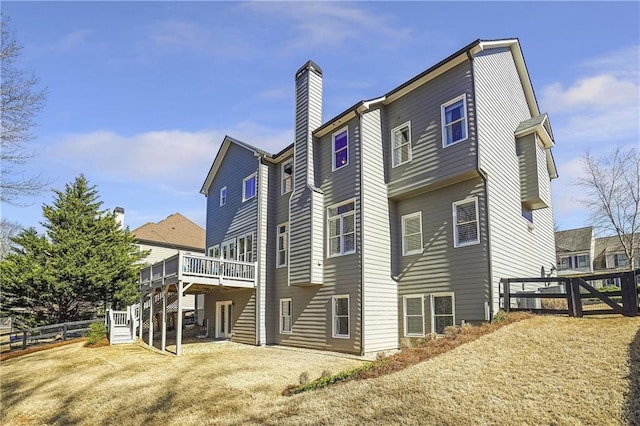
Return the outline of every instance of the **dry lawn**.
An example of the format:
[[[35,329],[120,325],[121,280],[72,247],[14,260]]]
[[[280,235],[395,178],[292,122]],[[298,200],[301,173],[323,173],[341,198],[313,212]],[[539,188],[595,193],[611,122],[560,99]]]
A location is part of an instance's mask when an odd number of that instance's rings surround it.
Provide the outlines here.
[[[575,425],[610,424],[640,424],[640,318],[586,318],[536,317],[513,324],[446,353],[398,372],[373,379],[354,381],[290,397],[279,396],[285,385],[298,382],[299,374],[306,371],[311,379],[318,378],[324,369],[333,372],[358,365],[360,361],[318,353],[254,347],[231,344],[208,344],[201,354],[186,350],[183,357],[164,356],[132,345],[88,349],[75,344],[2,362],[2,424],[263,424],[545,424]]]

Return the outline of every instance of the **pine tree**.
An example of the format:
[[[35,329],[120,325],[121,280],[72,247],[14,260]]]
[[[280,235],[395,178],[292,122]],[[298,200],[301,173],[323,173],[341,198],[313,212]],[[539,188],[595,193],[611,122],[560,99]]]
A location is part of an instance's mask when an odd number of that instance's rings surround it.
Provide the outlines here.
[[[13,241],[21,247],[7,257],[1,264],[4,299],[15,313],[21,308],[33,313],[29,320],[41,322],[67,322],[92,316],[98,308],[121,308],[135,301],[137,297],[139,265],[135,263],[147,255],[138,250],[128,229],[121,230],[113,214],[101,209],[102,204],[95,186],[90,186],[86,178],[82,174],[71,184],[65,185],[64,191],[56,190],[53,205],[43,205],[45,236],[38,236],[33,229],[23,231]]]

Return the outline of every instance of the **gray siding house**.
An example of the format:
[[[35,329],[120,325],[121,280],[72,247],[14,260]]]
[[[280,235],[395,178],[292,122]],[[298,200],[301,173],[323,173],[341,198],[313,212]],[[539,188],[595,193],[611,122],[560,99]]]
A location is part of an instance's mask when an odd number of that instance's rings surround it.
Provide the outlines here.
[[[548,117],[540,113],[518,39],[474,41],[406,83],[377,98],[359,102],[327,122],[322,116],[322,69],[310,60],[296,72],[295,142],[275,155],[226,136],[200,191],[207,197],[206,247],[209,258],[254,264],[253,285],[190,286],[205,293],[205,312],[210,336],[251,344],[275,344],[362,354],[398,348],[404,340],[442,332],[447,325],[488,321],[498,309],[498,280],[518,276],[539,276],[556,263],[550,181],[557,176],[551,149],[555,145]]]

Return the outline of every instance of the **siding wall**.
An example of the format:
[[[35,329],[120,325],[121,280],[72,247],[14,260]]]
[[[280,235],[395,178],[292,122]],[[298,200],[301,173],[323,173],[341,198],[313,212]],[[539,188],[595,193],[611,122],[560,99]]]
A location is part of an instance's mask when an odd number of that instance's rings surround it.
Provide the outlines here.
[[[403,296],[420,294],[425,295],[425,331],[430,333],[431,327],[429,293],[454,292],[455,308],[455,319],[458,324],[462,321],[481,321],[485,319],[485,302],[489,302],[489,284],[486,219],[486,198],[484,192],[484,182],[479,178],[473,178],[447,187],[395,202],[392,206],[392,218],[393,222],[392,243],[394,258],[393,271],[398,280],[399,332],[401,337],[405,336],[403,312]],[[476,196],[478,200],[480,228],[480,244],[454,248],[453,213],[452,203]],[[416,212],[422,212],[423,254],[402,256],[402,216]]]
[[[205,294],[205,317],[208,321],[208,327],[209,337],[214,338],[217,324],[216,301],[233,301],[232,314],[233,320],[232,341],[242,343],[256,345],[256,323],[255,319],[256,309],[256,303],[255,290],[251,289],[243,289],[241,290],[232,290]]]
[[[493,288],[493,311],[498,310],[498,283],[501,278],[520,276],[539,276],[542,266],[549,268],[555,261],[553,239],[553,225],[551,208],[534,211],[534,225],[535,229],[531,230],[528,221],[521,216],[521,196],[519,166],[514,135],[514,131],[520,122],[531,118],[518,74],[509,48],[497,48],[482,51],[474,58],[474,69],[480,166],[488,175],[488,203],[490,242]],[[548,178],[548,173],[540,178]]]
[[[398,192],[406,192],[417,187],[448,183],[459,178],[459,175],[475,169],[477,149],[472,90],[472,75],[470,63],[466,61],[387,106],[386,111],[386,124],[383,135],[386,174],[389,184],[389,193],[393,196]],[[463,94],[466,95],[468,117],[468,140],[443,148],[442,138],[441,105]],[[411,120],[411,139],[413,160],[395,168],[391,168],[391,129]]]
[[[257,257],[258,251],[257,241],[258,221],[258,196],[242,203],[243,179],[256,172],[258,168],[258,161],[253,152],[235,144],[231,143],[224,159],[211,185],[207,198],[206,240],[207,248],[231,239],[253,233],[253,252]],[[209,294],[205,295],[205,317],[209,322],[209,335],[214,336],[216,324],[215,307],[215,302],[223,300],[234,300],[233,313],[233,341],[256,345],[256,304],[255,289]],[[219,206],[219,191],[223,186],[227,186],[227,202],[225,206]],[[262,182],[258,181],[257,194],[262,194],[268,185],[268,181]]]
[[[363,353],[394,349],[398,347],[397,306],[397,283],[392,279],[391,266],[391,227],[386,187],[384,177],[384,160],[382,138],[382,111],[378,109],[364,114],[361,119],[362,134],[361,185],[361,207],[362,235],[361,254],[362,258],[363,340]]]

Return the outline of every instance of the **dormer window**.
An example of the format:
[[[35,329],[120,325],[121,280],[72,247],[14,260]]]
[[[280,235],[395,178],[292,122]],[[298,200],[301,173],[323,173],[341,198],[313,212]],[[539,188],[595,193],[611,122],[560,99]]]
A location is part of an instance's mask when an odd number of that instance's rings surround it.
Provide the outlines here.
[[[345,128],[333,134],[333,171],[337,170],[349,164],[348,139],[348,128]]]

